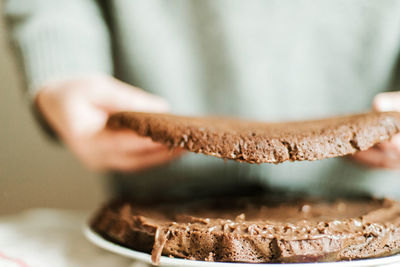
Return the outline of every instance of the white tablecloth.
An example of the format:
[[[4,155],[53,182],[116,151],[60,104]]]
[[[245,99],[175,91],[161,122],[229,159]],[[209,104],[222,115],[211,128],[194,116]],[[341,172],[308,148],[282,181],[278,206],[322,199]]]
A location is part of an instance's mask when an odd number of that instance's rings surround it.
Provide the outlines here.
[[[82,233],[82,228],[88,217],[88,213],[61,210],[47,209],[35,209],[15,215],[0,217],[0,267],[87,267],[91,266],[100,267],[138,267],[149,266],[140,262],[134,262],[129,259],[110,253],[93,245],[87,241]]]

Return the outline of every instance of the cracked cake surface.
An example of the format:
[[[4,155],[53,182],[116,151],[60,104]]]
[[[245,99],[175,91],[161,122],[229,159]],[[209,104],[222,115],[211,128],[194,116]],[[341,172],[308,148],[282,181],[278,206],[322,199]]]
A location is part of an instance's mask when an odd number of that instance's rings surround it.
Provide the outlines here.
[[[105,238],[129,248],[144,252],[151,253],[153,263],[158,264],[161,255],[194,260],[211,261],[260,263],[265,262],[315,262],[349,260],[386,256],[398,253],[400,249],[400,204],[394,200],[366,198],[360,199],[344,199],[332,201],[317,199],[276,199],[269,197],[247,197],[239,198],[211,199],[200,201],[153,204],[141,204],[126,200],[114,200],[105,205],[94,217],[90,226]]]
[[[361,114],[342,116],[316,120],[276,123],[260,122],[217,117],[187,117],[168,114],[129,112],[122,112],[111,115],[107,126],[112,129],[130,129],[142,136],[149,136],[155,141],[165,144],[172,148],[181,147],[193,152],[201,153],[227,159],[231,159],[253,163],[279,163],[289,160],[293,161],[316,160],[346,155],[367,149],[378,143],[388,139],[400,131],[400,113],[394,112],[372,112]]]

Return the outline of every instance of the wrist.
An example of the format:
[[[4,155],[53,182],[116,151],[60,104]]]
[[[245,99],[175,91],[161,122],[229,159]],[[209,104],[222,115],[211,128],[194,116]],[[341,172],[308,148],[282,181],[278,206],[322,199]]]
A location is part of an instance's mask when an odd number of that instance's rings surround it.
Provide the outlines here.
[[[35,97],[31,103],[30,107],[34,118],[38,124],[40,128],[46,137],[47,136],[50,140],[55,141],[59,141],[59,139],[58,135],[47,119],[44,115],[41,109],[38,104],[38,100],[40,92],[35,96]]]

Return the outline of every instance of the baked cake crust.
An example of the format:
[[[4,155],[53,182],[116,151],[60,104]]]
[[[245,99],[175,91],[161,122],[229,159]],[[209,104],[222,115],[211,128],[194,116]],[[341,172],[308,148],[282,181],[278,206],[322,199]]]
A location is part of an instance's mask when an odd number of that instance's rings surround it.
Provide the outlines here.
[[[153,263],[158,264],[161,255],[195,260],[212,261],[261,263],[262,262],[315,262],[348,260],[387,256],[398,253],[400,249],[400,206],[398,202],[386,199],[339,200],[334,202],[315,200],[299,200],[276,202],[262,198],[236,198],[232,199],[202,201],[189,204],[176,204],[150,205],[121,200],[112,201],[103,207],[92,220],[91,225],[94,230],[107,239],[135,250],[151,253]]]
[[[202,153],[226,159],[231,159],[253,163],[279,163],[289,160],[293,161],[316,160],[346,155],[367,149],[378,143],[388,139],[400,131],[400,113],[394,112],[372,112],[361,114],[344,116],[318,120],[303,121],[280,123],[268,123],[225,118],[205,117],[186,117],[167,114],[128,112],[112,114],[108,122],[108,127],[112,129],[130,129],[142,136],[149,136],[155,141],[165,144],[172,148],[181,147],[193,152]]]

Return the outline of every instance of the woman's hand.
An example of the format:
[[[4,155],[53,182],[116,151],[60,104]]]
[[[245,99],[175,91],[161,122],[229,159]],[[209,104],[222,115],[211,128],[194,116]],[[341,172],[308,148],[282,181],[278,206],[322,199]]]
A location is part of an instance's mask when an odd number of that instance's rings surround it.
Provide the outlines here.
[[[371,167],[377,168],[400,169],[400,134],[396,134],[398,135],[393,136],[391,140],[383,142],[365,151],[361,151],[353,155],[353,158],[358,162]],[[373,108],[377,111],[400,111],[400,92],[389,92],[378,94],[374,99],[373,104]]]
[[[49,84],[41,89],[36,99],[36,104],[49,124],[72,151],[89,169],[101,171],[105,170],[128,171],[137,171],[156,166],[167,162],[179,155],[182,151],[170,151],[167,147],[153,142],[148,138],[141,137],[130,131],[115,131],[104,128],[110,113],[120,111],[134,111],[165,112],[169,109],[166,100],[107,76],[93,76],[85,78]]]

